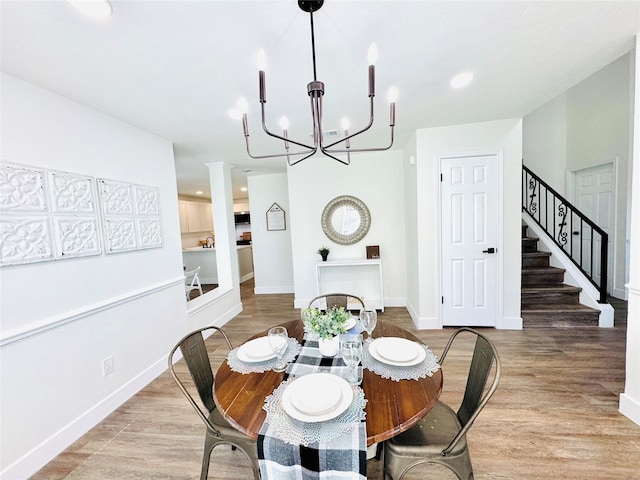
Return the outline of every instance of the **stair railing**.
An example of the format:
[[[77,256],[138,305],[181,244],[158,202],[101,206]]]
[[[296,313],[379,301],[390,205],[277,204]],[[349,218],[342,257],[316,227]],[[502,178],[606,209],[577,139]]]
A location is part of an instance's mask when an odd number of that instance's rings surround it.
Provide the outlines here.
[[[608,234],[534,173],[530,169],[523,165],[522,178],[522,209],[530,215],[533,219],[599,291],[599,303],[607,303],[607,284]]]

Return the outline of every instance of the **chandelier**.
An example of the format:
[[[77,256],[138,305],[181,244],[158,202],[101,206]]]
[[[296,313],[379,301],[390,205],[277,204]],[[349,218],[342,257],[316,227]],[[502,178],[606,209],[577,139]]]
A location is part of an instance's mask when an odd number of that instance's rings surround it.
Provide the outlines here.
[[[375,63],[377,56],[377,48],[375,44],[370,45],[368,58],[369,62],[368,73],[370,108],[370,117],[367,125],[354,133],[349,133],[349,122],[347,118],[342,118],[341,125],[343,132],[343,137],[329,144],[325,143],[323,127],[323,109],[324,83],[317,79],[313,13],[318,11],[322,6],[325,0],[298,0],[298,7],[310,15],[313,74],[313,80],[306,86],[310,100],[313,123],[313,145],[300,141],[290,139],[288,135],[289,122],[285,116],[281,118],[279,124],[282,131],[281,135],[271,132],[266,125],[265,111],[266,97],[266,84],[265,71],[266,55],[262,49],[258,54],[259,82],[259,101],[261,105],[261,116],[263,129],[266,134],[284,142],[284,152],[266,155],[255,155],[251,152],[249,142],[249,133],[247,117],[248,104],[244,98],[239,99],[235,108],[229,111],[231,118],[242,119],[243,129],[247,153],[251,158],[258,159],[281,157],[286,157],[289,165],[294,165],[312,156],[319,150],[325,155],[345,165],[350,165],[350,154],[357,152],[370,152],[387,150],[393,145],[395,120],[395,104],[397,97],[397,90],[393,87],[389,90],[388,99],[390,103],[390,142],[386,147],[368,148],[351,148],[350,140],[370,129],[374,121],[375,71]],[[296,151],[290,151],[291,143],[297,147]],[[347,154],[345,159],[335,156]]]

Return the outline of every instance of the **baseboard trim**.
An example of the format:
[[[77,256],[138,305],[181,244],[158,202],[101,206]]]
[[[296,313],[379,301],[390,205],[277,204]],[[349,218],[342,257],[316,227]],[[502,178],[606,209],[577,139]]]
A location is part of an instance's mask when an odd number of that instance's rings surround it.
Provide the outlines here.
[[[612,294],[611,292],[611,296],[617,299],[628,301],[628,297],[627,290],[626,288],[614,288]]]
[[[163,356],[142,372],[98,403],[93,406],[0,472],[0,478],[28,478],[36,472],[107,417],[152,381],[167,370],[168,354]],[[242,305],[239,301],[210,324],[221,327],[242,311]],[[232,290],[224,292],[189,312],[190,315],[205,309],[217,300],[230,294]],[[179,284],[183,284],[183,279],[180,279]]]
[[[624,393],[620,394],[619,407],[619,411],[628,418],[632,421],[640,426],[640,401],[635,399]]]
[[[167,369],[167,360],[168,356],[164,356],[138,375],[100,402],[95,405],[28,452],[19,459],[0,472],[0,478],[28,478],[63,451],[75,441],[94,427]]]
[[[504,317],[497,323],[495,328],[498,329],[523,330],[523,321],[521,317]]]
[[[254,273],[252,272],[249,273],[244,275],[240,278],[240,283],[244,283],[244,282],[253,278],[254,278]]]
[[[420,330],[427,329],[443,329],[443,324],[441,320],[435,317],[420,317],[417,323],[414,321],[416,323],[416,327]]]
[[[385,298],[384,300],[384,304],[385,308],[390,307],[407,307],[407,305],[406,298],[396,297],[398,298]]]
[[[286,285],[284,286],[257,287],[254,288],[254,294],[258,295],[267,294],[287,294],[294,293],[294,285]]]

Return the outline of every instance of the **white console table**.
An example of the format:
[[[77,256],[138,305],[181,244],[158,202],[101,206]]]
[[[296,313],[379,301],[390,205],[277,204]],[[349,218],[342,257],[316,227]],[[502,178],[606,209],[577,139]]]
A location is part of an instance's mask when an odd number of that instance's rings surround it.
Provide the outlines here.
[[[317,294],[334,293],[347,293],[363,298],[366,307],[384,311],[383,277],[382,272],[382,264],[380,259],[359,259],[342,259],[316,263],[316,276]]]

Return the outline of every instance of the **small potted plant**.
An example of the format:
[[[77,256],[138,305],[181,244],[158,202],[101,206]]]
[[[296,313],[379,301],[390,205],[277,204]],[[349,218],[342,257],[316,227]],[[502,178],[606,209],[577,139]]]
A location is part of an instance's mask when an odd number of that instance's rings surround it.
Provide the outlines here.
[[[316,308],[311,307],[304,309],[304,317],[306,321],[306,327],[311,331],[317,333],[320,352],[325,356],[335,356],[338,352],[339,346],[338,335],[348,332],[346,327],[351,317],[351,313],[347,311],[344,307],[334,307],[329,309],[324,313]]]
[[[317,250],[317,253],[321,255],[323,261],[327,261],[328,254],[330,253],[330,249],[328,247],[324,246],[323,246]]]

